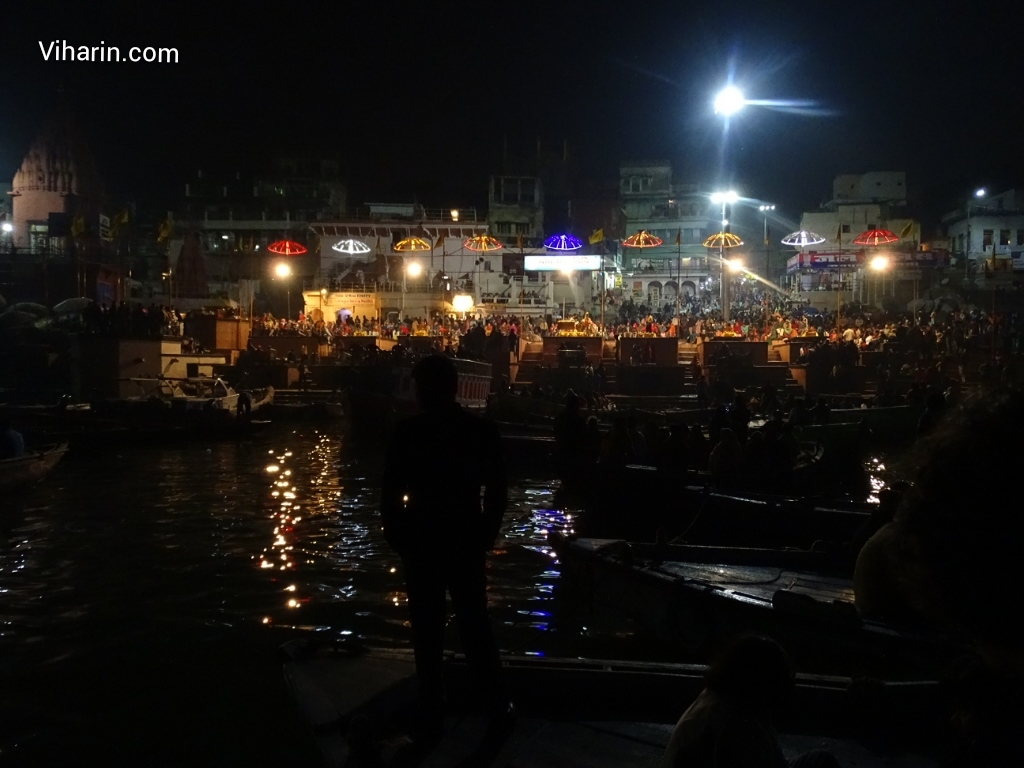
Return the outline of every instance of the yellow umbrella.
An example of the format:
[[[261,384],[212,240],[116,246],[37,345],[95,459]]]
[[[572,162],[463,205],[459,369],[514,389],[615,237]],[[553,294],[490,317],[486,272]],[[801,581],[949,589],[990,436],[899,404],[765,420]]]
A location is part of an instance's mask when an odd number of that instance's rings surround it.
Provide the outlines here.
[[[431,250],[431,245],[422,239],[417,237],[409,237],[399,241],[393,245],[393,250],[400,252],[404,252],[427,251]]]
[[[728,248],[737,247],[743,245],[743,241],[737,236],[728,232],[719,232],[710,236],[703,242],[703,246],[707,248]]]

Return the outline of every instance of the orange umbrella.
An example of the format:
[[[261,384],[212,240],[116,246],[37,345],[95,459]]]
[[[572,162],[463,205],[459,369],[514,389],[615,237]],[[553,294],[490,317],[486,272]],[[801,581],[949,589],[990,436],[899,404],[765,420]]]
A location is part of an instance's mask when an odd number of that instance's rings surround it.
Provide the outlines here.
[[[703,246],[707,248],[731,248],[743,245],[743,241],[737,236],[728,232],[719,232],[710,236],[703,242]]]
[[[288,240],[281,240],[270,244],[266,249],[270,252],[278,255],[289,256],[295,256],[304,254],[308,251],[306,247],[294,241]]]
[[[505,247],[501,243],[491,236],[485,235],[480,235],[468,238],[463,243],[463,247],[469,250],[477,252],[485,252],[499,250]]]
[[[884,229],[873,229],[864,232],[857,236],[852,242],[858,245],[867,245],[874,246],[890,244],[895,242],[900,238],[891,231]]]
[[[622,244],[624,247],[641,248],[656,247],[662,245],[663,241],[662,239],[649,234],[647,231],[642,230],[625,239]]]
[[[404,252],[427,251],[431,250],[431,245],[422,239],[417,237],[408,237],[397,242],[393,245],[393,249],[398,252]]]

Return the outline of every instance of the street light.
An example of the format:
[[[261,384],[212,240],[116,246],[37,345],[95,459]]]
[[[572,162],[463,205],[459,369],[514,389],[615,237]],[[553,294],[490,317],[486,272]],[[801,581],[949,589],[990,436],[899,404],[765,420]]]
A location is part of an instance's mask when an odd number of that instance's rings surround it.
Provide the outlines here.
[[[1,226],[0,224],[0,228],[4,232],[8,234],[12,232],[14,228],[12,223],[4,221]]]
[[[275,267],[275,273],[277,277],[285,281],[286,281],[287,313],[288,320],[290,321],[290,289],[287,284],[287,279],[291,276],[292,272],[291,267],[285,262],[279,262]]]
[[[742,93],[736,86],[730,85],[720,91],[717,95],[714,101],[714,109],[715,113],[728,117],[742,109],[746,102]]]
[[[725,266],[726,262],[724,256],[725,239],[724,235],[719,241],[719,258],[723,273],[722,278],[720,292],[723,316],[723,321],[729,322],[731,314],[730,310],[729,281],[725,274]],[[723,192],[716,192],[711,195],[711,203],[722,205],[722,212],[721,217],[723,229],[723,235],[727,231],[728,221],[726,217],[726,206],[737,201],[739,197],[737,192],[731,190]]]
[[[769,250],[769,241],[767,223],[768,213],[776,209],[775,204],[763,204],[758,207],[764,217],[763,241],[765,248],[765,266],[764,277],[769,278],[769,259],[770,255]]]
[[[404,321],[405,304],[407,288],[407,277],[418,278],[422,272],[422,265],[418,262],[411,262],[406,265],[403,276],[402,295],[402,318]]]
[[[971,246],[971,220],[972,200],[968,199],[967,203],[966,218],[966,225],[967,229],[964,256],[965,268],[964,275],[967,279],[969,269]],[[983,187],[974,191],[974,198],[979,199],[985,198],[986,191]]]
[[[875,287],[875,301],[879,302],[879,287],[882,286],[884,294],[884,272],[890,267],[890,261],[888,257],[883,255],[879,255],[872,258],[870,262],[871,269],[879,275],[879,281]]]

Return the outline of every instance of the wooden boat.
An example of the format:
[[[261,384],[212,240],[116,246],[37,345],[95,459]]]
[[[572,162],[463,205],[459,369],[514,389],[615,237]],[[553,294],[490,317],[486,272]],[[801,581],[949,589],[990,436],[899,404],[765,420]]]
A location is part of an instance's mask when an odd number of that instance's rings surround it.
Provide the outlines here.
[[[758,631],[773,637],[783,645],[800,669],[847,674],[932,675],[969,649],[965,640],[861,619],[854,603],[852,579],[808,571],[769,566],[694,563],[651,558],[622,540],[567,538],[553,532],[549,538],[562,566],[560,606],[583,606],[627,618],[684,649],[700,653],[740,631]]]
[[[482,715],[473,702],[467,664],[463,656],[447,653],[445,665],[446,705],[444,737],[420,764],[427,768],[468,764],[526,768],[555,765],[628,768],[658,764],[676,720],[704,689],[707,668],[700,665],[503,655],[503,679],[519,714],[507,740],[487,759],[467,763],[485,728]],[[876,681],[864,686],[846,677],[798,674],[793,699],[777,719],[781,745],[788,758],[813,746],[826,748],[846,764],[885,766],[907,759],[920,766],[934,766],[936,734],[943,733],[949,716],[938,683],[928,679],[909,682]],[[352,743],[366,739],[379,750],[383,765],[398,764],[397,755],[410,743],[405,735],[415,696],[414,664],[411,651],[322,646],[297,639],[285,647],[284,677],[300,710],[330,767],[359,764]],[[862,745],[883,732],[890,737],[882,744]]]
[[[68,451],[68,443],[61,443],[36,450],[26,452],[24,456],[4,460],[0,460],[0,492],[6,492],[21,489],[36,483],[48,474],[59,462]]]
[[[221,377],[190,377],[186,378],[131,378],[131,382],[140,388],[141,395],[134,397],[100,401],[94,404],[93,409],[99,416],[139,419],[149,422],[167,420],[225,420],[246,419],[274,402],[274,390],[272,386],[257,390],[237,391]]]

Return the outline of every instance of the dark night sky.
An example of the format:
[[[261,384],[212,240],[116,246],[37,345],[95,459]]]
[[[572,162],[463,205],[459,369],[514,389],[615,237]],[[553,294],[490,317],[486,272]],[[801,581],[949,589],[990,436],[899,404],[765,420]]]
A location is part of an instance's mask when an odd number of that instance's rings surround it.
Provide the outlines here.
[[[323,3],[259,4],[23,3],[21,9],[5,8],[0,35],[0,177],[10,179],[60,86],[68,94],[112,192],[156,205],[172,204],[186,176],[199,167],[249,167],[275,152],[335,150],[348,160],[351,202],[417,199],[435,205],[483,203],[486,176],[497,170],[504,134],[512,147],[560,146],[564,138],[593,178],[613,179],[621,159],[671,158],[677,181],[721,181],[723,125],[710,109],[710,99],[731,73],[750,99],[813,101],[815,108],[801,114],[751,106],[730,123],[724,165],[742,194],[779,203],[789,214],[814,207],[829,194],[836,173],[903,169],[928,221],[979,184],[998,189],[1022,181],[1024,158],[1019,138],[1024,112],[1019,83],[1024,53],[1003,6],[972,2],[951,10],[926,2],[796,3],[653,3],[626,3],[501,3]],[[37,41],[54,39],[84,44],[175,46],[181,51],[178,65],[44,62]]]

